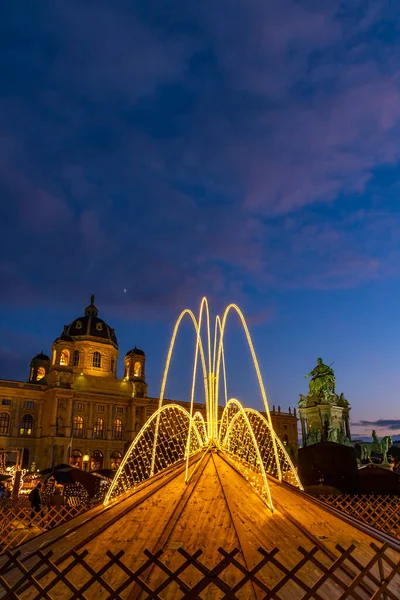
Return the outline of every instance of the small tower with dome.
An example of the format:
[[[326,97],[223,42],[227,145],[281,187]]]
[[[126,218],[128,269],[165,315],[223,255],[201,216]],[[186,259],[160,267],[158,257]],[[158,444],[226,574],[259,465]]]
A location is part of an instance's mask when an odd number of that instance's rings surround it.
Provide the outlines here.
[[[139,397],[143,397],[147,396],[147,385],[145,381],[145,365],[146,359],[144,351],[135,346],[135,347],[126,353],[124,361],[124,379],[134,382],[135,388],[135,396]]]
[[[41,351],[40,353],[35,356],[32,360],[30,364],[30,368],[29,383],[35,383],[42,384],[44,383],[49,370],[50,364],[50,358]]]
[[[118,357],[118,344],[114,329],[98,317],[98,310],[94,303],[94,295],[91,295],[90,304],[84,309],[84,315],[73,320],[69,325],[65,325],[61,335],[53,342],[50,372],[50,378],[58,377],[61,383],[69,383],[74,376],[83,375],[102,377],[116,378],[116,369]]]

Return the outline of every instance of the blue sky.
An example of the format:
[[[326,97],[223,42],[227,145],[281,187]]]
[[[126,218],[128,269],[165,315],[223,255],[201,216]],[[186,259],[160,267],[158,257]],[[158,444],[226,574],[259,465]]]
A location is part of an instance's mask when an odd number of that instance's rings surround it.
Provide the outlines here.
[[[136,344],[147,352],[150,394],[157,395],[173,320],[184,306],[197,307],[202,296],[207,294],[215,312],[231,301],[240,305],[248,318],[271,404],[294,405],[307,388],[305,377],[320,356],[335,367],[338,387],[352,404],[353,431],[365,435],[380,418],[379,433],[400,434],[398,391],[400,239],[399,235],[400,9],[395,2],[288,0],[135,2],[130,1],[44,0],[40,2],[4,3],[0,10],[0,376],[25,379],[31,356],[42,349],[48,352],[63,325],[79,315],[93,292],[101,315],[116,329],[122,355]],[[249,405],[259,406],[259,396],[241,335],[233,318],[229,350],[230,391]],[[184,330],[168,389],[170,397],[186,398],[187,390],[189,331]]]

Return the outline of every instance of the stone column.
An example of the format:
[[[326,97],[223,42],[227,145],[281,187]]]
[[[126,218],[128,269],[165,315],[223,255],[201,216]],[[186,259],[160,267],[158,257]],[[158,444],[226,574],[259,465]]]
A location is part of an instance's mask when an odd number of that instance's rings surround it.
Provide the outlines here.
[[[65,436],[69,438],[71,437],[72,431],[73,408],[73,399],[69,398],[67,401],[66,421],[65,426]]]
[[[112,439],[113,429],[113,416],[114,406],[115,405],[111,404],[108,407],[108,420],[107,435],[107,439],[111,440]]]
[[[93,401],[90,401],[89,408],[89,412],[88,423],[86,431],[86,436],[89,440],[90,439],[92,438],[93,428]]]
[[[57,433],[57,424],[58,402],[58,397],[55,396],[53,399],[53,403],[51,409],[50,431],[51,438],[52,437],[56,437]]]
[[[17,403],[17,405],[14,417],[15,420],[13,424],[13,436],[16,437],[19,435],[20,412],[21,403],[25,403],[23,398],[18,398]]]

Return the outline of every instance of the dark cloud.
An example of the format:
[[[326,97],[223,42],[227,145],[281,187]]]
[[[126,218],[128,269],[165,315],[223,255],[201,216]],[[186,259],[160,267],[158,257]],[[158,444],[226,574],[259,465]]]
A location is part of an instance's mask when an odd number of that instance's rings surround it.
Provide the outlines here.
[[[175,309],[206,292],[212,296],[240,299],[251,296],[249,289],[262,296],[267,287],[341,288],[398,275],[399,247],[395,229],[397,213],[375,196],[366,195],[380,166],[397,164],[399,152],[400,92],[398,81],[398,48],[388,41],[399,28],[399,10],[384,1],[378,5],[354,1],[352,9],[344,9],[339,2],[270,1],[181,3],[89,2],[72,1],[67,3],[44,2],[30,5],[25,12],[10,4],[1,25],[3,95],[0,106],[0,191],[2,198],[0,229],[0,280],[8,282],[0,290],[2,304],[66,302],[95,289],[110,309],[120,311]],[[346,213],[325,214],[334,207],[346,206]],[[360,202],[367,207],[360,214]],[[390,28],[387,38],[381,32]]]
[[[400,431],[400,419],[379,419],[375,421],[360,420],[361,421],[350,424],[356,427],[364,427],[380,429],[381,428],[387,429],[393,431]]]

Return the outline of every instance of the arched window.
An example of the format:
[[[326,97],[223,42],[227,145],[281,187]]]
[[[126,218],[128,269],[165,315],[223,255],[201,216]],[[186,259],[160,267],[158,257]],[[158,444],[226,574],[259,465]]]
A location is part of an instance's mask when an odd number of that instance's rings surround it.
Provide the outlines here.
[[[64,348],[61,352],[60,359],[60,365],[67,366],[69,363],[69,351],[65,349]]]
[[[113,359],[111,359],[110,364],[110,370],[113,374],[115,370],[115,360]]]
[[[33,418],[31,415],[27,414],[22,417],[22,419],[20,423],[20,435],[24,436],[28,436],[32,435],[33,431]]]
[[[4,412],[0,413],[0,435],[6,435],[9,433],[10,421],[10,416],[7,412]]]
[[[112,436],[116,439],[121,439],[122,437],[122,422],[120,419],[116,419],[114,423],[114,436]]]
[[[73,355],[72,366],[79,366],[79,362],[80,354],[78,350],[74,350]]]
[[[98,417],[94,423],[93,432],[93,438],[103,438],[104,428],[104,422],[103,418]]]
[[[114,470],[118,470],[122,460],[122,453],[118,451],[113,451],[110,456],[111,462],[111,469]]]
[[[100,352],[96,351],[93,354],[92,362],[92,366],[95,368],[101,368],[101,356]]]
[[[83,417],[79,416],[75,416],[73,419],[73,436],[76,437],[83,437],[84,425],[84,421]]]
[[[44,367],[38,367],[36,379],[38,381],[44,378],[46,373]]]
[[[135,362],[134,367],[134,376],[137,377],[141,377],[142,370],[142,366],[140,362]]]
[[[70,466],[77,468],[82,469],[82,452],[77,449],[73,449],[71,453],[69,461]]]
[[[90,464],[90,469],[91,471],[95,470],[99,470],[102,469],[103,465],[103,456],[102,452],[98,450],[94,450],[91,455]]]

